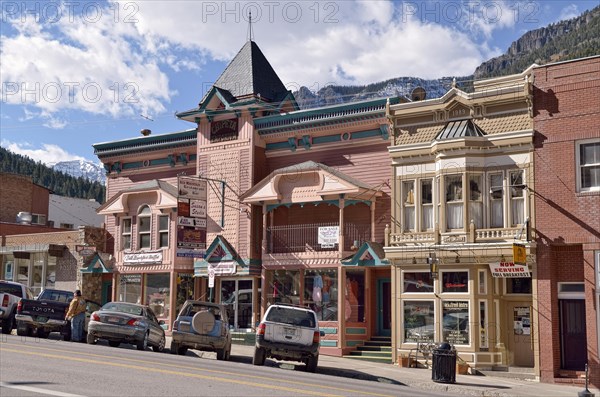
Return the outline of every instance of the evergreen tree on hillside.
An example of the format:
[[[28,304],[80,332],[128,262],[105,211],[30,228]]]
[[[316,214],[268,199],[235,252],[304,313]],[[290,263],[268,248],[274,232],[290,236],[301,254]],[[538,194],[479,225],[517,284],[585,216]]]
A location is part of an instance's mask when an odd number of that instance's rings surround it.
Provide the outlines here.
[[[14,173],[31,177],[33,182],[38,185],[46,187],[55,194],[73,198],[94,199],[100,203],[104,203],[105,193],[105,186],[98,182],[93,182],[81,177],[75,177],[52,169],[39,161],[37,162],[28,157],[13,153],[0,146],[0,172]]]

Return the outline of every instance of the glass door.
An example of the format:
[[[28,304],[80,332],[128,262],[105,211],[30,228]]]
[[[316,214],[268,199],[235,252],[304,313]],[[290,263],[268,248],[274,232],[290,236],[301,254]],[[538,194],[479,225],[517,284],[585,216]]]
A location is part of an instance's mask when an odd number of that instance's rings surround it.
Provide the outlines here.
[[[229,319],[229,325],[236,329],[251,329],[253,326],[252,322],[253,314],[253,279],[236,279],[228,280],[226,279],[221,281],[221,302],[227,307]]]

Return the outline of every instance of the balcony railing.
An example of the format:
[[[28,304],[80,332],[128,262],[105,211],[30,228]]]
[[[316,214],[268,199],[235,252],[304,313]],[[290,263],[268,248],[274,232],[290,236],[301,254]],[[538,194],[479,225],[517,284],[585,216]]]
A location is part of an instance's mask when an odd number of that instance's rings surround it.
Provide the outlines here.
[[[336,223],[320,223],[318,224],[304,224],[275,226],[267,228],[267,245],[269,253],[317,252],[332,251],[336,251],[340,249],[337,243],[332,246],[322,246],[318,241],[318,232],[320,227],[325,227],[340,226]],[[359,244],[370,239],[371,233],[370,225],[360,224],[344,223],[344,251],[350,251],[355,242]]]
[[[414,244],[427,243],[431,244],[448,243],[470,243],[500,241],[528,241],[530,234],[528,228],[528,222],[523,225],[518,227],[485,229],[476,229],[473,223],[471,223],[468,232],[450,232],[440,233],[437,230],[424,232],[406,232],[395,234],[389,233],[389,229],[386,230],[387,240],[386,245],[393,246],[401,246],[409,244]]]

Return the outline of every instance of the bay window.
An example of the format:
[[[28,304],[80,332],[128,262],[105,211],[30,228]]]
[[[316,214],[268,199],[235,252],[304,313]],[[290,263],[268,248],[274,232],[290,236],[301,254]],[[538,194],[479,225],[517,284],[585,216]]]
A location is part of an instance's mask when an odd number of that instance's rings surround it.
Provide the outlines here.
[[[138,249],[151,249],[151,209],[147,206],[143,206],[140,210],[138,214]]]
[[[414,185],[414,181],[406,181],[402,183],[402,194],[404,205],[404,231],[415,231],[415,200]]]
[[[432,230],[434,227],[433,192],[433,179],[424,179],[419,182],[421,183],[420,198],[422,214],[422,219],[421,230],[423,231]]]
[[[524,207],[525,199],[525,192],[524,185],[523,170],[513,171],[509,173],[510,177],[510,181],[511,225],[515,226],[524,224],[525,220],[525,211]]]
[[[489,175],[490,193],[490,228],[501,228],[504,226],[503,197],[503,177],[502,173],[494,173]]]
[[[469,178],[469,220],[473,220],[476,228],[483,228],[483,194],[482,175],[470,175]]]
[[[463,228],[463,213],[464,207],[463,202],[462,179],[462,175],[449,175],[445,177],[446,207],[447,229],[459,229]]]

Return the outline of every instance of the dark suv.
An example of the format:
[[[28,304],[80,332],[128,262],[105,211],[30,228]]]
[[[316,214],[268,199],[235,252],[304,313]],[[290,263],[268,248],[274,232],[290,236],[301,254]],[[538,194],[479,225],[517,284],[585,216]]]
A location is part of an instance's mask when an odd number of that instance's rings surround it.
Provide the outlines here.
[[[204,351],[213,351],[217,353],[217,360],[228,360],[230,356],[232,340],[229,329],[227,310],[223,305],[200,301],[190,300],[186,301],[173,325],[171,349],[171,353],[182,355],[186,353],[188,348]]]
[[[319,348],[321,334],[315,312],[307,308],[289,305],[275,304],[268,308],[262,321],[257,328],[255,349],[253,360],[253,365],[264,365],[266,358],[273,358],[279,360],[286,360],[297,361],[305,363],[308,371],[315,372],[318,364]]]

